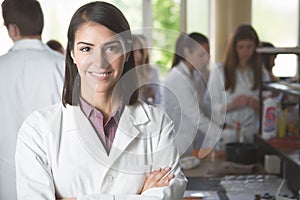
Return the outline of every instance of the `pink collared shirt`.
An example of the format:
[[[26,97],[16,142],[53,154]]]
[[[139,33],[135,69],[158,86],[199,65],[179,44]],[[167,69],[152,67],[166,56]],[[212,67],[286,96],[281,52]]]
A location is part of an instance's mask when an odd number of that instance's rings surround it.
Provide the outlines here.
[[[112,114],[105,124],[103,124],[103,116],[101,112],[94,107],[87,103],[84,99],[80,98],[80,105],[81,109],[86,116],[89,120],[97,133],[103,145],[107,152],[107,154],[109,154],[113,141],[114,140],[116,131],[118,127],[117,120],[118,122],[118,115],[120,114],[121,106]]]

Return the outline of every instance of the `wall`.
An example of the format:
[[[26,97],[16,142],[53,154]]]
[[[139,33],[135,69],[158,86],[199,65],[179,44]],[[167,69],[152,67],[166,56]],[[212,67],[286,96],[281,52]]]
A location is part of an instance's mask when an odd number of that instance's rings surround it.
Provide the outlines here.
[[[223,58],[223,54],[226,48],[226,45],[229,37],[238,25],[243,24],[251,24],[251,9],[252,4],[251,0],[212,0],[211,3],[211,47],[212,47],[211,51],[213,59],[216,63],[221,62]]]

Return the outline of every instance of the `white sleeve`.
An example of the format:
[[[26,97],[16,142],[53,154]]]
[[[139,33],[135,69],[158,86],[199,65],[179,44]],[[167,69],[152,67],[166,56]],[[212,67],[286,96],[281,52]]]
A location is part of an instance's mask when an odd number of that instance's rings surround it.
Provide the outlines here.
[[[222,107],[226,104],[226,94],[224,85],[224,76],[223,71],[220,66],[215,66],[212,70],[209,78],[207,94],[205,94],[210,96],[210,105],[206,105],[210,107],[211,107],[211,116],[212,120],[220,125],[224,123],[225,118],[224,114],[225,115],[222,111]]]
[[[142,197],[157,197],[162,200],[182,200],[185,189],[186,188],[187,180],[181,170],[179,161],[180,163],[179,155],[177,149],[175,145],[174,130],[174,125],[165,114],[163,120],[163,127],[159,140],[156,152],[153,156],[154,157],[153,164],[154,168],[165,166],[171,166],[171,171],[174,175],[174,179],[171,180],[170,184],[166,187],[158,187],[147,190],[142,193]]]
[[[181,155],[185,153],[191,153],[191,146],[196,136],[198,131],[200,111],[199,106],[197,93],[195,92],[190,80],[188,80],[188,77],[184,76],[174,69],[173,71],[171,71],[164,84],[164,106],[167,112],[170,117],[174,122],[175,128],[175,139],[176,145],[180,154]]]
[[[17,195],[19,200],[41,199],[50,200],[55,200],[55,188],[52,177],[51,169],[49,164],[47,158],[46,152],[43,144],[44,142],[42,134],[38,127],[34,127],[26,120],[23,124],[18,134],[18,138],[17,142],[15,158],[16,162],[16,169],[17,191]]]

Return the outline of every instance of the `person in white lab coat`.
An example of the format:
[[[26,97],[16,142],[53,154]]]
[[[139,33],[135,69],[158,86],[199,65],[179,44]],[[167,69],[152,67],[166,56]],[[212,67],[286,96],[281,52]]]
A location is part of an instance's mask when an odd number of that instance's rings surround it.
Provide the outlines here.
[[[236,124],[240,124],[244,142],[253,142],[253,134],[258,133],[259,123],[259,90],[261,77],[260,74],[261,66],[260,61],[260,57],[256,50],[259,45],[259,38],[255,30],[251,25],[244,24],[237,27],[233,34],[231,39],[228,44],[228,47],[225,53],[225,60],[223,64],[215,68],[211,73],[208,85],[212,102],[212,110],[213,110],[220,115],[226,114],[225,129],[234,129]],[[227,138],[233,138],[233,140],[237,140],[237,136],[229,136],[236,133],[234,131],[230,131],[228,136],[224,135],[226,142],[234,142],[226,139]],[[263,69],[262,78],[264,80],[268,80],[269,78],[265,69]],[[224,87],[226,95],[220,95],[220,91],[223,91]]]
[[[207,148],[212,149],[218,138],[221,129],[213,123],[205,114],[204,101],[204,94],[206,90],[206,84],[204,72],[209,62],[209,42],[205,35],[198,33],[192,33],[188,35],[186,34],[181,34],[177,40],[175,50],[172,67],[170,71],[167,75],[163,84],[163,103],[167,113],[174,122],[176,133],[176,143],[182,156],[187,156],[192,154],[201,148]]]
[[[108,3],[99,1],[85,4],[76,11],[71,20],[68,32],[68,43],[66,53],[66,71],[62,103],[33,113],[25,121],[20,129],[16,151],[16,166],[18,199],[22,200],[29,199],[76,199],[80,200],[97,199],[121,199],[150,199],[177,200],[182,199],[187,181],[180,169],[178,155],[174,142],[173,133],[173,123],[162,110],[138,101],[137,80],[132,49],[132,38],[129,25],[123,14],[114,6]]]
[[[136,34],[134,35],[133,36],[133,44],[132,42],[134,53],[134,57],[139,85],[142,85],[139,89],[139,99],[151,105],[160,105],[162,100],[161,88],[160,87],[159,72],[156,66],[151,63],[150,64],[150,59],[149,50],[147,47],[147,41],[145,36]]]
[[[28,115],[35,110],[61,101],[61,94],[63,86],[64,66],[64,60],[63,56],[53,51],[45,44],[41,40],[41,36],[43,28],[43,14],[40,6],[38,2],[33,0],[6,0],[2,2],[2,12],[5,25],[8,31],[9,36],[13,40],[14,44],[8,52],[0,57],[0,147],[0,200],[13,200],[17,199],[15,178],[15,159],[14,157],[18,131],[22,123]]]

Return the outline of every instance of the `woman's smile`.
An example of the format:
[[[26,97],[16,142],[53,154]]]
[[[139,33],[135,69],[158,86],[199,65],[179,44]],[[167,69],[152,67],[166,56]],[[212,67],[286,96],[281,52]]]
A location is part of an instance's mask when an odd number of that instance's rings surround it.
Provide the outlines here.
[[[104,81],[110,78],[110,76],[112,72],[113,71],[110,71],[106,72],[88,72],[89,74],[95,78],[100,81]]]

